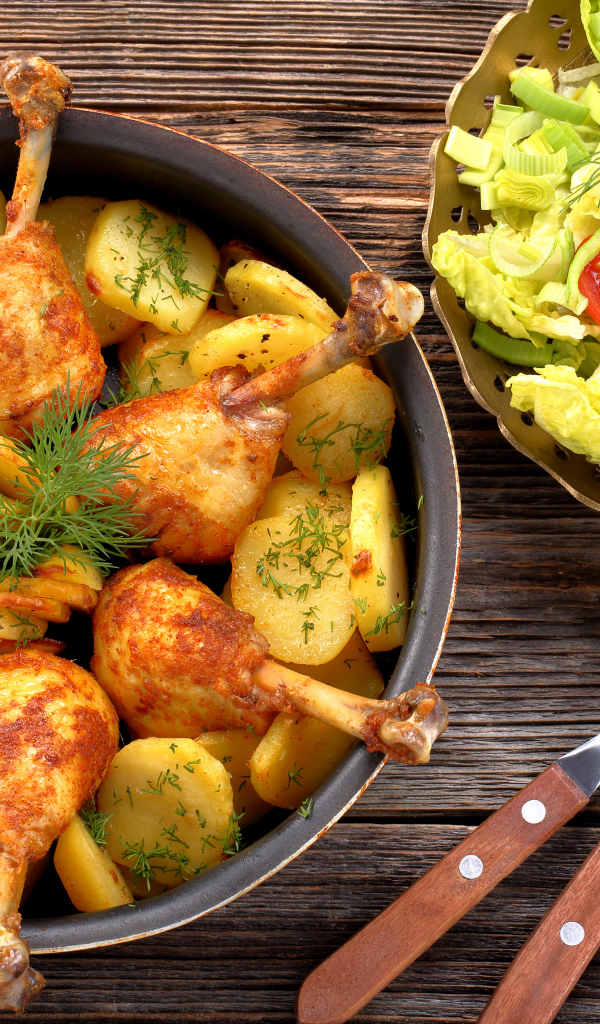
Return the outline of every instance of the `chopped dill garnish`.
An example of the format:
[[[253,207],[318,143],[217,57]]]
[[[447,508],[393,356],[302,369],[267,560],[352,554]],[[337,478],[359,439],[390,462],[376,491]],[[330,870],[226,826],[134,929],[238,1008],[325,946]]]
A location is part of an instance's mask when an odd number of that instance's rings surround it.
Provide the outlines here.
[[[312,807],[313,802],[313,798],[307,798],[300,806],[296,811],[299,816],[305,819],[309,817]]]
[[[50,403],[45,403],[41,421],[35,423],[27,437],[31,445],[18,439],[10,439],[23,464],[21,471],[27,479],[20,487],[19,501],[13,501],[0,494],[0,579],[31,576],[40,563],[58,554],[66,565],[67,559],[62,548],[67,544],[76,545],[85,551],[88,562],[106,574],[112,569],[114,559],[124,557],[130,548],[147,546],[150,538],[134,529],[139,514],[132,506],[133,497],[124,500],[115,489],[124,480],[134,480],[136,467],[143,455],[135,454],[136,445],[108,444],[92,420],[87,420],[92,402],[78,390],[72,403],[68,381],[65,393],[54,391]],[[69,555],[67,560],[77,562],[77,557]],[[79,500],[75,509],[73,500],[76,496]]]
[[[326,494],[326,484],[331,482],[319,460],[324,449],[335,444],[334,437],[346,430],[354,430],[355,434],[349,438],[348,446],[355,459],[356,473],[364,465],[371,469],[378,465],[386,455],[386,436],[392,420],[388,420],[378,432],[363,424],[340,422],[322,438],[307,432],[319,422],[328,417],[325,413],[318,416],[299,432],[296,440],[299,445],[311,449],[313,456],[312,468],[318,471],[321,494]],[[338,464],[338,472],[342,478],[343,474]]]
[[[96,844],[101,847],[106,847],[107,843],[106,836],[106,827],[108,821],[112,815],[106,815],[101,812],[92,810],[81,810],[80,815],[87,830]]]
[[[295,762],[292,767],[288,773],[288,783],[287,788],[289,788],[290,784],[293,783],[302,788],[303,784],[302,777],[303,767],[297,768]]]

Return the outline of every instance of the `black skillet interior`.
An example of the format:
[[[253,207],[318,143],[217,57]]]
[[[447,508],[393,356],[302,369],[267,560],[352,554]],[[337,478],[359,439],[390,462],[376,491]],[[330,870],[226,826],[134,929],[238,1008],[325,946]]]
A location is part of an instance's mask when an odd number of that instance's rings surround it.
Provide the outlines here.
[[[67,195],[97,195],[112,199],[141,198],[197,222],[219,244],[240,237],[262,248],[323,296],[341,315],[349,295],[349,275],[366,267],[358,255],[330,225],[292,193],[250,165],[206,143],[172,131],[116,115],[72,109],[62,114],[43,199]],[[377,360],[378,372],[392,387],[399,414],[389,463],[403,512],[420,519],[414,571],[414,611],[403,650],[395,666],[396,652],[381,666],[390,681],[386,694],[391,696],[430,676],[437,660],[453,601],[459,537],[459,501],[452,444],[442,407],[428,368],[412,336],[390,351],[384,351]],[[176,926],[238,896],[287,863],[327,828],[360,793],[382,760],[357,747],[318,792],[309,819],[275,810],[262,825],[271,830],[237,857],[172,892],[136,905],[92,915],[75,915],[51,867],[26,907],[24,931],[34,952],[108,944]],[[18,153],[16,120],[6,108],[0,112],[0,187],[10,195]],[[68,640],[67,655],[87,666],[91,650],[91,627],[86,617],[74,616],[69,623],[48,633]],[[227,566],[193,571],[218,592],[228,574]]]

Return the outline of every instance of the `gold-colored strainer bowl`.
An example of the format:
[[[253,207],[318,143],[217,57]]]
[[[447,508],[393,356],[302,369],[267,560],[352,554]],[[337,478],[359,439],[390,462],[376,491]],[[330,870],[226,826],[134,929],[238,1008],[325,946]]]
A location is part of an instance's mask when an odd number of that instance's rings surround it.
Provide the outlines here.
[[[548,68],[555,76],[559,69],[582,66],[595,60],[588,45],[580,17],[578,0],[531,0],[526,11],[506,14],[495,26],[475,67],[453,90],[446,107],[446,126],[456,125],[467,131],[475,128],[485,130],[489,122],[494,95],[500,95],[503,103],[512,102],[507,74],[517,66],[527,63]],[[513,373],[522,370],[492,356],[474,346],[472,339],[474,319],[461,305],[448,281],[438,278],[432,286],[431,294],[434,307],[445,328],[457,354],[465,383],[479,404],[496,417],[501,432],[518,450],[548,471],[573,495],[588,506],[600,510],[600,472],[594,465],[556,444],[553,438],[533,422],[531,417],[510,407],[510,389],[505,389],[504,382]],[[489,213],[480,211],[478,191],[458,182],[456,162],[444,153],[447,132],[433,144],[430,157],[431,190],[428,214],[423,234],[424,253],[429,263],[432,246],[443,231],[453,229],[465,234],[490,221]]]

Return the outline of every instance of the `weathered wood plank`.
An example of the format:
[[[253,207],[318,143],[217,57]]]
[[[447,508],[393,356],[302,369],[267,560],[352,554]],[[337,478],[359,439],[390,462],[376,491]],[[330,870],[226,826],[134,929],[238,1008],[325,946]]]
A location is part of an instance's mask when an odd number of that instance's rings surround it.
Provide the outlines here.
[[[180,930],[126,946],[36,960],[49,982],[43,999],[26,1013],[32,1024],[54,1021],[145,1024],[150,1021],[219,1024],[232,1021],[292,1024],[295,991],[306,974],[381,909],[469,832],[461,826],[341,824],[283,872],[238,902]],[[355,1019],[362,1021],[422,1024],[474,1021],[518,948],[598,839],[598,828],[563,828],[560,833],[503,883]],[[600,1017],[596,995],[600,987],[600,963],[595,959],[557,1019],[563,1024],[594,1024]]]
[[[308,105],[320,108],[441,109],[455,80],[465,74],[477,57],[494,22],[511,8],[524,6],[523,0],[448,4],[380,1],[369,4],[368,17],[358,0],[327,0],[317,4],[285,3],[280,0],[253,3],[223,2],[217,5],[184,1],[156,4],[147,0],[135,4],[120,2],[78,4],[72,0],[54,6],[5,0],[0,37],[2,48],[30,48],[59,63],[77,82],[76,102],[82,105],[136,110],[231,109],[241,107],[293,109]]]

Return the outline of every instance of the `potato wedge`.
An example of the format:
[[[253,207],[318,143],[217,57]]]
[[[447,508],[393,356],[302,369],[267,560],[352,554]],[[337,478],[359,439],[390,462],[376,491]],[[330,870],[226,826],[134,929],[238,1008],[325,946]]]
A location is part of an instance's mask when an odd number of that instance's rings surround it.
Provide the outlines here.
[[[271,805],[260,798],[251,784],[249,761],[259,743],[259,738],[247,729],[230,729],[204,733],[197,737],[196,742],[223,764],[230,776],[233,793],[234,810],[239,817],[240,823],[244,828],[260,819],[271,809]]]
[[[233,266],[225,275],[225,286],[231,298],[233,310],[240,316],[244,317],[255,314],[273,314],[297,316],[321,328],[327,335],[338,317],[325,300],[319,297],[314,291],[287,272],[262,261],[244,259]]]
[[[139,200],[108,203],[96,217],[87,245],[85,265],[86,283],[91,292],[109,305],[141,320],[148,321],[169,334],[188,334],[198,322],[211,296],[216,277],[219,256],[216,247],[200,228]]]
[[[303,476],[299,471],[293,470],[279,477],[274,478],[269,487],[262,506],[254,521],[279,515],[293,517],[305,512],[308,505],[317,506],[323,514],[337,523],[349,525],[350,519],[352,494],[351,485],[345,482],[330,486],[326,494],[322,494],[319,485]]]
[[[85,260],[88,238],[96,218],[107,201],[101,198],[85,196],[68,196],[44,203],[38,208],[37,221],[49,221],[54,228],[54,233],[89,318],[102,346],[106,346],[120,341],[136,330],[140,320],[112,308],[89,290],[85,278]]]
[[[395,414],[394,400],[390,388],[369,370],[351,363],[336,372],[308,386],[289,399],[286,404],[293,417],[284,437],[283,451],[297,469],[310,479],[319,483],[320,488],[355,478],[360,466],[374,465],[385,456],[390,443]]]
[[[197,380],[206,380],[214,370],[222,366],[233,366],[241,362],[250,373],[261,367],[268,369],[309,348],[327,335],[324,330],[298,316],[287,316],[272,314],[256,314],[235,320],[227,325],[209,333],[196,343],[189,356],[190,365]]]
[[[198,323],[189,334],[181,337],[161,331],[151,323],[143,324],[139,330],[119,346],[118,354],[121,365],[121,382],[125,390],[132,399],[196,384],[196,378],[189,360],[190,353],[194,346],[209,333],[230,323],[236,318],[210,308],[203,313]]]
[[[352,556],[351,575],[351,589],[360,631],[370,651],[384,651],[393,649],[404,642],[409,618],[410,593],[405,539],[399,524],[398,503],[388,467],[378,466],[371,470],[363,470],[354,482],[350,531]]]
[[[280,714],[260,741],[250,761],[251,782],[263,799],[285,808],[296,809],[309,798],[340,762],[356,741],[350,736],[331,726],[306,716]],[[339,655],[326,665],[311,667],[311,675],[320,680],[351,692],[374,698],[379,696],[383,689],[383,679],[356,630],[350,641]],[[305,673],[306,666],[290,665],[294,669]]]
[[[245,242],[238,240],[233,240],[220,248],[219,278],[215,300],[217,309],[228,314],[235,314],[232,302],[224,282],[227,273],[230,268],[242,260],[251,260],[267,263],[271,262],[261,252]]]
[[[283,660],[313,665],[330,661],[344,648],[354,630],[353,604],[349,587],[349,572],[344,555],[346,530],[309,507],[304,515],[291,521],[288,516],[273,517],[256,522],[247,527],[238,539],[232,561],[232,598],[235,607],[254,615],[256,628],[269,640],[272,655]]]
[[[226,853],[235,852],[238,828],[233,806],[232,786],[226,768],[191,738],[151,738],[135,740],[121,749],[115,757],[108,775],[97,793],[97,808],[107,816],[107,851],[114,862],[132,867],[134,880],[157,881],[171,888],[177,886],[201,870],[221,861]]]
[[[54,865],[71,901],[77,910],[84,912],[95,912],[134,902],[133,894],[127,885],[117,865],[111,859],[104,849],[97,845],[80,816],[76,814],[68,829],[59,837],[54,854]]]
[[[23,469],[28,465],[19,452],[14,442],[8,437],[0,436],[0,492],[13,499],[32,500],[28,492],[29,478]]]

